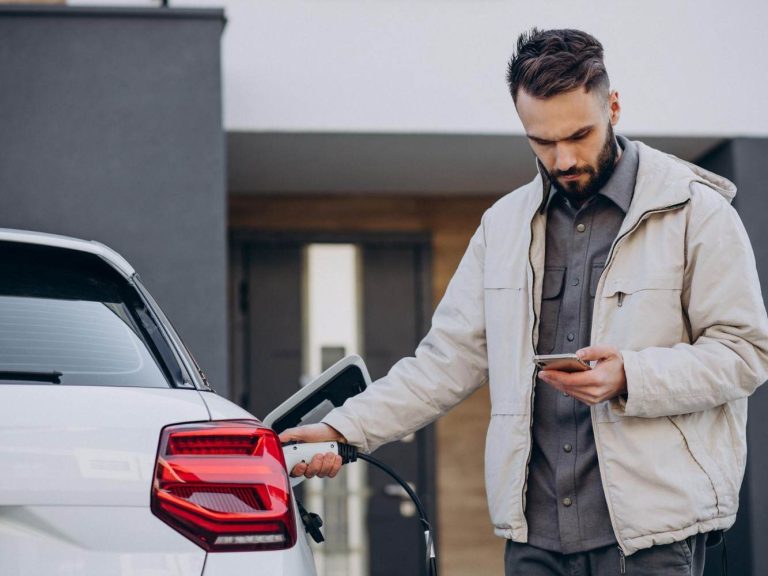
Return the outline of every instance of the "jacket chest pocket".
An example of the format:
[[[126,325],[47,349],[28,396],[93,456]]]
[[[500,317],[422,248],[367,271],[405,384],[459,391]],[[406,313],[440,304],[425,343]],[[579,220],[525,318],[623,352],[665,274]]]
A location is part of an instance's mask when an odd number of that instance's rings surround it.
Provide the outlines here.
[[[509,332],[513,326],[507,326],[519,319],[524,295],[524,275],[518,274],[508,270],[486,269],[483,278],[485,317],[486,315],[486,332],[490,331],[493,335],[488,334],[488,340],[492,340],[499,333]]]
[[[665,273],[627,278],[614,279],[607,283],[603,293],[602,305],[610,320],[610,324],[624,333],[618,334],[614,332],[615,345],[630,345],[632,349],[639,349],[650,346],[671,346],[680,342],[685,332],[681,299],[682,289],[682,273]]]
[[[545,269],[542,291],[542,297],[539,324],[539,339],[537,345],[538,354],[548,354],[553,352],[557,339],[557,331],[562,299],[562,293],[567,267],[551,267]]]
[[[664,292],[676,291],[679,294],[682,288],[682,278],[681,274],[673,273],[666,273],[647,276],[641,276],[634,278],[620,278],[614,279],[607,283],[603,296],[605,298],[611,298],[616,297],[618,302],[618,297],[623,295],[622,304],[626,297],[638,294],[644,297],[654,298],[659,296],[659,293]]]

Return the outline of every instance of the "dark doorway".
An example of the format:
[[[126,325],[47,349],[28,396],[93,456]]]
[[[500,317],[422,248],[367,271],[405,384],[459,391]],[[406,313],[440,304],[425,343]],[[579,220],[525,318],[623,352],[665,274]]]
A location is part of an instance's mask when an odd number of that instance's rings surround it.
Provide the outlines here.
[[[331,236],[325,235],[244,234],[233,237],[231,247],[233,355],[232,364],[234,399],[255,415],[261,417],[298,389],[307,364],[306,341],[307,273],[307,246],[319,244],[352,244],[358,253],[361,328],[360,339],[361,353],[374,380],[383,376],[398,359],[412,353],[428,329],[431,311],[430,256],[429,237],[424,234]],[[368,467],[365,512],[367,532],[363,545],[367,559],[362,571],[363,576],[388,576],[392,574],[424,574],[425,547],[423,534],[413,507],[399,486],[376,468]],[[434,474],[434,433],[431,426],[410,436],[381,448],[376,454],[415,486],[427,509],[433,525],[437,523]],[[345,547],[337,541],[344,538],[345,509],[340,494],[329,485],[325,511],[327,542],[321,545],[326,552],[343,553]],[[347,352],[342,346],[331,346],[320,349],[323,366]],[[333,574],[359,574],[353,569],[345,573],[336,563]],[[319,576],[324,576],[321,562]]]

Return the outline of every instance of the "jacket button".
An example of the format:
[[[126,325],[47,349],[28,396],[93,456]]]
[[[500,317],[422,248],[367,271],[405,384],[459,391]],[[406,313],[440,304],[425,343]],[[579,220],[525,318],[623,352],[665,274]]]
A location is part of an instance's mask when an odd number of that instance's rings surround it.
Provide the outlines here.
[[[586,226],[582,223],[581,223],[577,225],[576,228],[578,232],[583,232],[586,230]]]
[[[566,453],[570,453],[572,450],[572,446],[570,443],[566,443],[563,445],[563,449]]]
[[[573,504],[573,500],[569,497],[565,497],[562,501],[563,505],[567,507],[569,507]]]

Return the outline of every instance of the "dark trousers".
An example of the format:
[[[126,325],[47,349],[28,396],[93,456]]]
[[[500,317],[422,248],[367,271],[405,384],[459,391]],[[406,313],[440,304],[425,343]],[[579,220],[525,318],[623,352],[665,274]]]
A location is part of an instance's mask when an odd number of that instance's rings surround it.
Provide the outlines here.
[[[615,546],[608,546],[586,552],[566,555],[547,551],[526,544],[522,544],[507,540],[505,552],[505,576],[619,576],[623,574],[627,576],[703,576],[706,551],[707,534],[700,534],[669,545],[659,545],[639,551],[622,559],[619,548]]]

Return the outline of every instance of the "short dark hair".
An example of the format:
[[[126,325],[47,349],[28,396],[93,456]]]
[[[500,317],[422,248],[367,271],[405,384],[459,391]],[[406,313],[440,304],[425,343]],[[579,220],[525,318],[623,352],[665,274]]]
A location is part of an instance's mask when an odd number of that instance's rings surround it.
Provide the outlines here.
[[[508,64],[506,79],[511,94],[515,103],[520,88],[535,98],[547,98],[582,87],[588,92],[596,88],[604,90],[607,94],[610,85],[608,76],[603,60],[603,46],[597,39],[585,32],[572,29],[544,30],[534,28],[518,36],[517,49]]]

